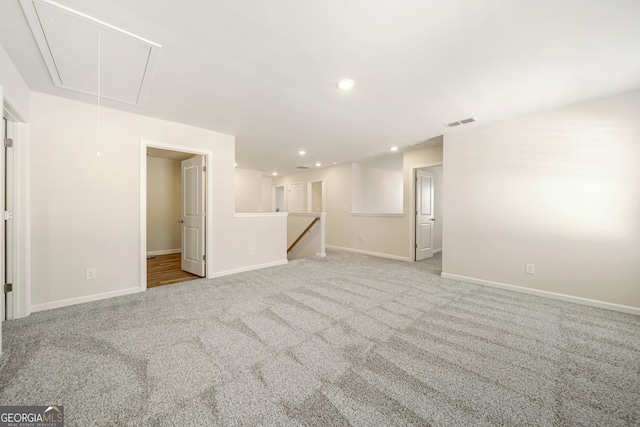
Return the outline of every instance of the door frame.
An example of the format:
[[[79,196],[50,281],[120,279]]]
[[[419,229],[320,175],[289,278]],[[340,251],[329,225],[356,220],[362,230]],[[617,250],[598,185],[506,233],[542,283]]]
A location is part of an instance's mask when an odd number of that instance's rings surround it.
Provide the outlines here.
[[[13,237],[12,247],[13,253],[12,259],[13,287],[13,319],[25,317],[31,315],[31,279],[29,267],[30,253],[30,202],[29,155],[29,127],[21,115],[8,100],[0,97],[3,116],[13,123],[13,147],[12,151],[13,161]],[[2,178],[2,196],[4,199],[4,178]],[[4,247],[1,254],[4,258]],[[4,160],[2,168],[4,173]]]
[[[322,207],[320,212],[326,212],[326,207],[325,202],[326,204],[325,193],[325,178],[307,181],[307,212],[313,212],[312,208],[313,188],[313,184],[321,183],[322,197]]]
[[[410,262],[416,262],[416,253],[415,249],[416,241],[415,223],[416,219],[415,217],[416,207],[416,171],[420,169],[438,166],[444,166],[443,161],[431,163],[415,165],[410,166],[411,179],[410,184],[409,193],[412,197],[409,197],[409,222],[410,230],[409,246]]]
[[[204,156],[207,167],[213,164],[213,151],[190,146],[184,146],[140,139],[140,259],[139,263],[140,267],[140,291],[143,292],[147,290],[147,153],[148,148],[156,148],[193,154]],[[205,229],[205,245],[207,249],[207,253],[212,253],[213,237],[211,231],[213,228],[213,173],[205,173],[205,199],[206,210]],[[214,259],[207,259],[206,272],[206,277],[210,278],[213,270],[212,265]]]

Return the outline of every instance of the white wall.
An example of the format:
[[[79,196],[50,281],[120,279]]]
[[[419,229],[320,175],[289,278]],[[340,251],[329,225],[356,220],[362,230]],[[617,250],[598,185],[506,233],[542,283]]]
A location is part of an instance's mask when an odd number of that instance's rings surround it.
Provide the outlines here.
[[[260,212],[268,212],[272,211],[272,179],[263,177],[261,171],[237,168],[235,170],[235,211],[239,213]]]
[[[400,164],[397,171],[383,169],[359,163],[353,163],[352,168],[352,185],[353,189],[352,198],[352,209],[354,213],[403,213],[403,183],[402,164]]]
[[[181,186],[181,162],[176,160],[152,157],[147,157],[147,253],[152,254],[169,253],[181,250],[181,227],[178,222],[181,218],[181,201],[182,197]]]
[[[29,102],[30,102],[29,93],[29,88],[17,69],[15,65],[2,45],[0,43],[0,86],[3,86],[3,96],[6,100],[11,108],[13,110],[19,114],[22,121],[29,122],[30,109]]]
[[[446,195],[444,228],[443,269],[445,273],[640,308],[640,120],[640,90],[511,120],[446,136],[444,148],[444,190]],[[525,263],[535,263],[535,275],[525,274]]]
[[[31,92],[31,243],[32,305],[37,310],[137,290],[140,286],[140,258],[142,233],[140,227],[140,140],[156,141],[163,144],[212,151],[212,157],[208,167],[209,184],[208,195],[214,202],[214,209],[207,217],[211,225],[209,232],[211,245],[207,249],[207,273],[209,277],[286,262],[286,216],[252,217],[238,217],[234,215],[234,136],[105,108],[100,108],[100,140],[97,131],[98,109],[93,105]],[[96,280],[85,280],[85,268],[97,268]]]
[[[235,212],[262,212],[262,173],[259,171],[236,168],[235,171]]]
[[[272,201],[272,178],[268,177],[262,177],[262,189],[261,193],[262,203],[262,212],[273,212]]]
[[[326,246],[333,246],[405,260],[411,259],[414,236],[413,224],[410,213],[414,210],[415,199],[412,195],[413,183],[413,168],[442,164],[442,146],[403,153],[403,214],[352,214],[352,164],[339,165],[327,168],[312,170],[290,175],[274,178],[273,186],[285,185],[285,199],[288,195],[287,187],[290,183],[325,180],[326,227]],[[303,185],[306,200],[307,185]]]

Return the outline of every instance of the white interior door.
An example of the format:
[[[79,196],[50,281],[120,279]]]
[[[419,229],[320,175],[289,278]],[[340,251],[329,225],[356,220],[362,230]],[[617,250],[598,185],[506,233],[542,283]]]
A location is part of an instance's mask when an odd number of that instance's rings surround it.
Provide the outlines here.
[[[205,201],[204,156],[196,156],[181,162],[182,170],[181,179],[182,191],[182,247],[181,266],[183,270],[202,277],[205,277]]]
[[[416,241],[416,254],[415,252],[416,261],[433,257],[433,250],[434,232],[433,234],[434,210],[433,173],[422,170],[416,170],[416,217],[415,221],[416,227],[415,237]]]
[[[297,183],[293,183],[289,185],[289,196],[288,200],[289,208],[289,212],[294,212],[296,213],[303,212],[303,185],[302,181]]]
[[[13,218],[14,212],[14,161],[12,145],[7,145],[5,142],[3,151],[4,157],[4,188],[3,211],[8,213],[4,221],[4,255],[3,259],[4,283],[9,284],[14,284],[14,261],[13,257],[14,253],[14,222]],[[5,302],[4,305],[4,316],[3,320],[14,320],[14,291],[8,291],[4,293]],[[14,127],[15,123],[3,117],[3,129],[2,136],[8,140],[14,141]]]

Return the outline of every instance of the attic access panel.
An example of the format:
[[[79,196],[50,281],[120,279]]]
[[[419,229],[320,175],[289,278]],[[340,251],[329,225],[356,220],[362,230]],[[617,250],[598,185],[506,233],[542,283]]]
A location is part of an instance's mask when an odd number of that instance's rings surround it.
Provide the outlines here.
[[[20,0],[22,7],[55,86],[87,94],[135,105],[141,105],[150,85],[152,72],[161,46],[84,14],[48,0]]]

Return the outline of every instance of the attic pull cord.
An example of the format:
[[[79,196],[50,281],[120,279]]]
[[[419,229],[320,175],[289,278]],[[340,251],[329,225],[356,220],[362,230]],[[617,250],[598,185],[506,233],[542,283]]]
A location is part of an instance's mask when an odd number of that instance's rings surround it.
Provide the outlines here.
[[[97,133],[98,131],[97,140],[97,157],[100,157],[100,117],[101,95],[101,34],[99,31],[98,36],[98,74],[97,72],[98,82],[97,93],[98,99],[97,104],[98,108],[97,125]]]

